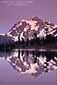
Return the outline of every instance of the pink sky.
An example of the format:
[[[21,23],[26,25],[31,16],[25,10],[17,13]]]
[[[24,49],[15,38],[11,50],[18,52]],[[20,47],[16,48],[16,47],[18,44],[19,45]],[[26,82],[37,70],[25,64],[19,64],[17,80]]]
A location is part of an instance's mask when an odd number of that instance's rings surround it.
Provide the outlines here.
[[[57,23],[57,0],[0,0],[0,33],[4,33],[9,31],[8,30],[17,22],[15,21],[18,21],[20,17],[20,19],[26,17],[37,16],[42,19],[45,20],[52,21],[50,22]]]

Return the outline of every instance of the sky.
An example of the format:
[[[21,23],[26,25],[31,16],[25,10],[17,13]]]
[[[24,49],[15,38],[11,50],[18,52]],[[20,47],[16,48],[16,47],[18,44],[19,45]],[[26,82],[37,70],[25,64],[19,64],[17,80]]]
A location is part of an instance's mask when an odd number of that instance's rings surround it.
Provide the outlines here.
[[[40,18],[41,19],[49,21],[53,23],[57,24],[57,0],[0,0],[0,33],[7,33],[15,23],[21,19],[26,18],[26,19],[31,17],[32,16],[36,16]]]

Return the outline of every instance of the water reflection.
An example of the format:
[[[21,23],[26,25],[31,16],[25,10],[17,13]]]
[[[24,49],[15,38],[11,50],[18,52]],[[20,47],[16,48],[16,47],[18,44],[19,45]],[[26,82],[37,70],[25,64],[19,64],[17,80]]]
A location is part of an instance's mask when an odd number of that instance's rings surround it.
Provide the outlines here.
[[[36,77],[41,74],[45,72],[49,72],[49,71],[57,69],[57,52],[53,51],[42,51],[32,50],[28,50],[16,49],[18,50],[14,50],[10,52],[0,52],[0,61],[2,59],[6,59],[12,67],[20,73],[25,74],[30,74]]]

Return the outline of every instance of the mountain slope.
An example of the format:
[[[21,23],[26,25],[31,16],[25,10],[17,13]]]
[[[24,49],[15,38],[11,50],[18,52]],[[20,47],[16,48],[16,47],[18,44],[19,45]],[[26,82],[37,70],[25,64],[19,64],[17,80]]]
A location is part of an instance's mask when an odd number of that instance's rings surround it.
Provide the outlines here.
[[[39,46],[44,45],[45,45],[45,43],[49,44],[48,43],[52,44],[53,43],[54,45],[54,42],[57,43],[57,25],[54,24],[49,22],[45,21],[42,20],[37,17],[33,17],[31,18],[27,20],[28,19],[23,19],[19,21],[15,24],[14,25],[8,32],[8,33],[2,35],[1,33],[0,36],[0,46],[2,44],[6,45],[4,44],[10,44],[14,43],[16,47],[16,45],[19,46],[17,45],[21,46],[19,45],[24,45],[24,43],[28,45],[28,43],[32,44],[30,46],[34,44],[38,45],[36,46],[41,45]],[[15,43],[18,42],[20,43]]]
[[[10,35],[15,38],[15,41],[16,39],[17,41],[19,36],[21,41],[23,37],[24,40],[28,38],[29,40],[35,37],[36,34],[36,37],[42,38],[45,37],[50,34],[54,36],[55,38],[57,35],[57,25],[53,25],[55,24],[49,22],[43,21],[37,17],[32,17],[31,19],[27,20],[23,19],[25,20],[21,20],[14,25],[9,31],[7,34]]]

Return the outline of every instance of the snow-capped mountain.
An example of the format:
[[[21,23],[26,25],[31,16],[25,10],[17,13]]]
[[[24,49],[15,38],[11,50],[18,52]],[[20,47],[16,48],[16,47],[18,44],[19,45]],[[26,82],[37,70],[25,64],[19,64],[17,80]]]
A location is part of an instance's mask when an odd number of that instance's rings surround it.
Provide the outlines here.
[[[45,21],[42,20],[37,17],[33,17],[29,19],[23,19],[19,21],[15,24],[14,25],[8,32],[9,33],[4,34],[0,34],[0,44],[8,44],[13,43],[19,40],[20,38],[20,41],[25,40],[23,41],[27,41],[27,39],[31,40],[32,38],[32,40],[36,38],[38,38],[42,39],[42,38],[46,39],[46,36],[51,34],[54,38],[55,37],[57,36],[57,25],[54,24],[49,22]]]
[[[9,31],[7,34],[8,35],[14,38],[14,41],[18,41],[18,36],[22,42],[22,37],[24,40],[29,39],[29,40],[34,38],[35,37],[43,38],[44,36],[44,38],[48,35],[50,34],[54,36],[55,38],[57,35],[57,25],[53,25],[55,24],[49,22],[43,21],[37,17],[33,17],[27,20],[25,19],[21,20],[14,25]]]

